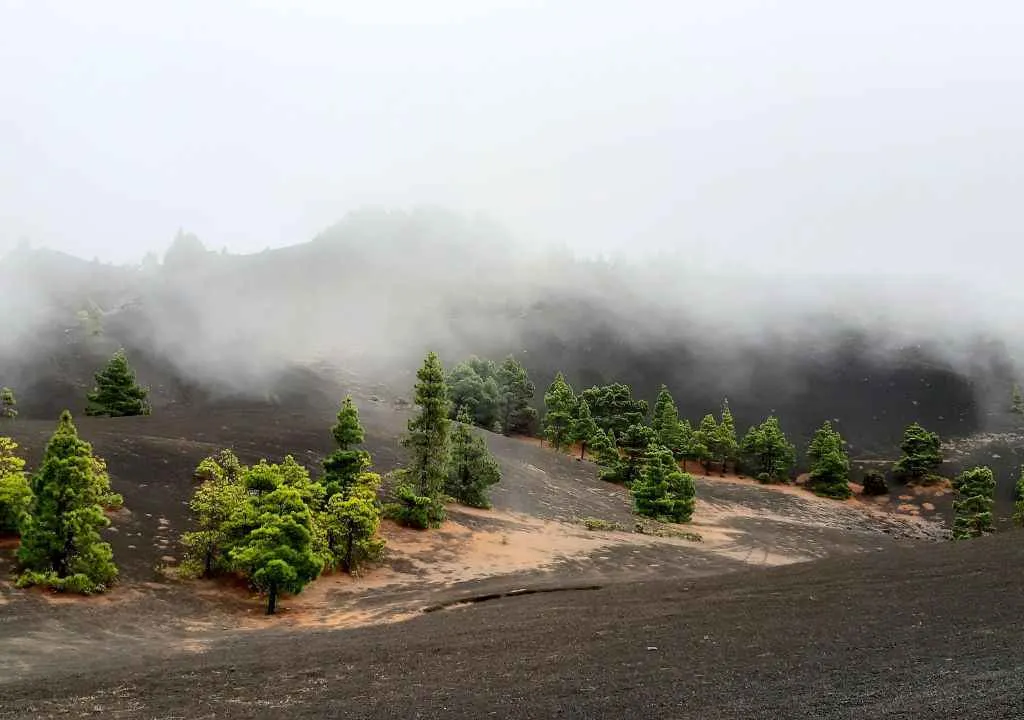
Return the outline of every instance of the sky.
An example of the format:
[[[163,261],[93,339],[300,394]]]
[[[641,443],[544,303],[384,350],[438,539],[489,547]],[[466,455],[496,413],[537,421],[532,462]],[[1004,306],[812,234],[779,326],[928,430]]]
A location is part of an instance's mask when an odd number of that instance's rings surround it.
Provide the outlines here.
[[[490,216],[526,245],[562,244],[584,254],[675,255],[694,265],[766,273],[880,272],[964,277],[965,271],[1009,278],[1024,255],[1024,6],[1007,0],[830,3],[813,0],[682,2],[422,0],[248,2],[179,0],[173,3],[0,1],[0,250],[20,240],[120,263],[167,247],[179,227],[195,233],[211,248],[244,253],[303,241],[358,207],[435,205]]]

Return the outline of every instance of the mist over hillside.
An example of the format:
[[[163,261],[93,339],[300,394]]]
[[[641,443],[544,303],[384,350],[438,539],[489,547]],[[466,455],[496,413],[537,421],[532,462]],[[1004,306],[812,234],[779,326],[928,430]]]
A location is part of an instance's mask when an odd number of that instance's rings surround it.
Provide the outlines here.
[[[673,257],[588,258],[553,249],[525,249],[493,223],[434,209],[404,211],[365,210],[352,213],[308,242],[246,256],[208,250],[194,235],[179,234],[161,261],[151,256],[135,267],[84,261],[53,251],[22,248],[9,253],[0,264],[6,330],[0,348],[4,383],[20,388],[24,413],[52,413],[55,406],[72,401],[105,353],[122,344],[130,350],[142,378],[175,402],[192,391],[266,396],[289,368],[323,362],[393,386],[395,394],[406,392],[413,370],[426,349],[436,349],[449,364],[472,354],[498,358],[513,352],[525,363],[538,386],[538,398],[559,369],[577,386],[616,381],[630,383],[641,397],[652,398],[661,382],[670,386],[685,414],[696,420],[728,398],[742,427],[773,411],[798,438],[826,419],[838,421],[857,453],[894,444],[903,425],[917,419],[943,434],[963,435],[999,424],[1015,376],[1016,348],[990,298],[966,295],[963,284],[928,278],[834,276],[776,277],[713,274]],[[103,331],[91,338],[78,314],[91,308]]]

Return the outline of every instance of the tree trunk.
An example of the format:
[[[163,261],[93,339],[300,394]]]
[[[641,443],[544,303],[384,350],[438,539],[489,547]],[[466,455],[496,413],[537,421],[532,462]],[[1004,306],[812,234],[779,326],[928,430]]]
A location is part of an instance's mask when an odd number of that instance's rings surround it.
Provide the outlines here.
[[[212,569],[213,553],[212,549],[208,549],[205,554],[204,565],[204,577],[208,577],[212,574]]]
[[[275,614],[277,601],[277,587],[275,582],[270,587],[268,593],[268,597],[267,614],[270,615]]]
[[[585,442],[581,442],[580,458],[578,458],[582,461],[583,460],[585,456],[586,444]]]
[[[344,568],[346,572],[351,574],[352,570],[353,538],[354,533],[350,523],[348,530],[346,541],[346,549],[344,563]]]

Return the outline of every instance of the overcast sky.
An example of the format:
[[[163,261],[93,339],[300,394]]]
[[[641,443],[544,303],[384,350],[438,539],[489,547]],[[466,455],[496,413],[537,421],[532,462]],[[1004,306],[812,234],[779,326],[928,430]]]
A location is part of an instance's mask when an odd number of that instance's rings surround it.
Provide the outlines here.
[[[711,2],[418,0],[247,2],[180,0],[173,2],[0,0],[0,248],[22,237],[89,257],[127,261],[166,247],[179,226],[197,233],[210,247],[244,251],[304,241],[355,207],[430,204],[489,214],[525,242],[561,242],[582,250],[670,250],[717,265],[775,271],[790,268],[956,272],[967,267],[1020,276],[1024,222],[1024,6],[1011,1],[863,0],[859,2],[718,0]]]

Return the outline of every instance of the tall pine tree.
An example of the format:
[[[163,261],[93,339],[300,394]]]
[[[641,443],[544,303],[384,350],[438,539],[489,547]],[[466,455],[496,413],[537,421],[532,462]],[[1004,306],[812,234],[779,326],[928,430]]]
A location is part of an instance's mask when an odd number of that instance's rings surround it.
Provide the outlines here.
[[[900,478],[907,482],[931,482],[942,462],[941,446],[939,436],[935,433],[927,430],[916,422],[906,427],[901,445],[903,455],[894,467],[894,473]]]
[[[576,407],[576,397],[571,387],[560,371],[556,376],[544,397],[546,410],[543,422],[545,437],[556,450],[564,448],[570,444],[573,432],[573,423]]]
[[[587,449],[600,429],[598,427],[591,414],[589,406],[582,396],[577,399],[577,405],[572,428],[572,440],[580,445],[580,453],[579,460],[583,460]]]
[[[378,559],[384,546],[383,540],[377,536],[381,518],[381,512],[377,498],[377,490],[380,484],[380,477],[374,473],[365,473],[343,493],[336,494],[329,500],[323,517],[326,533],[326,543],[332,559],[332,564],[337,564],[345,572],[353,574],[367,562]]]
[[[402,444],[411,450],[412,459],[401,475],[402,481],[396,489],[397,503],[390,508],[390,513],[398,522],[422,529],[440,526],[445,517],[443,491],[448,475],[450,453],[449,438],[449,408],[448,391],[443,367],[437,353],[429,352],[423,365],[417,372],[414,401],[420,410],[408,423],[408,432]]]
[[[777,419],[770,415],[761,425],[751,427],[743,441],[741,451],[744,461],[744,465],[761,483],[785,482],[795,463],[795,448],[785,436]]]
[[[24,571],[18,581],[21,586],[38,584],[65,591],[84,593],[101,592],[112,584],[118,575],[109,544],[102,540],[100,532],[110,524],[104,513],[104,503],[111,495],[108,478],[101,472],[102,464],[93,456],[91,445],[79,438],[70,413],[65,410],[47,446],[41,469],[31,479],[33,497],[28,516],[24,523],[18,557]]]
[[[534,429],[538,413],[530,404],[535,394],[535,385],[529,378],[526,368],[510,354],[497,369],[497,379],[499,391],[498,400],[498,410],[503,431],[507,435],[530,433]]]
[[[116,417],[146,415],[150,414],[150,407],[146,399],[149,391],[137,385],[135,374],[129,365],[123,349],[117,351],[105,367],[95,375],[96,386],[87,396],[88,404],[85,415]]]
[[[721,419],[716,428],[715,441],[716,459],[720,464],[723,475],[729,462],[735,462],[738,450],[738,443],[734,420],[727,399],[722,402]]]
[[[470,507],[487,508],[491,506],[487,493],[488,488],[501,481],[501,472],[498,464],[489,451],[482,437],[473,433],[470,427],[472,419],[465,411],[458,420],[452,433],[452,451],[446,491],[459,502]]]
[[[991,468],[979,466],[964,471],[957,476],[953,483],[955,498],[953,503],[954,519],[952,535],[955,540],[977,537],[993,532],[993,515],[995,480]]]
[[[338,448],[323,461],[324,475],[322,482],[327,502],[336,494],[345,493],[370,466],[370,457],[369,453],[356,447],[364,442],[365,434],[360,422],[357,409],[351,397],[347,396],[344,400],[337,416],[337,421],[331,431]]]
[[[839,433],[833,429],[830,422],[826,421],[816,432],[809,444],[807,454],[811,467],[808,487],[816,494],[837,499],[846,499],[852,495],[849,485],[849,459],[844,447],[845,443]]]

